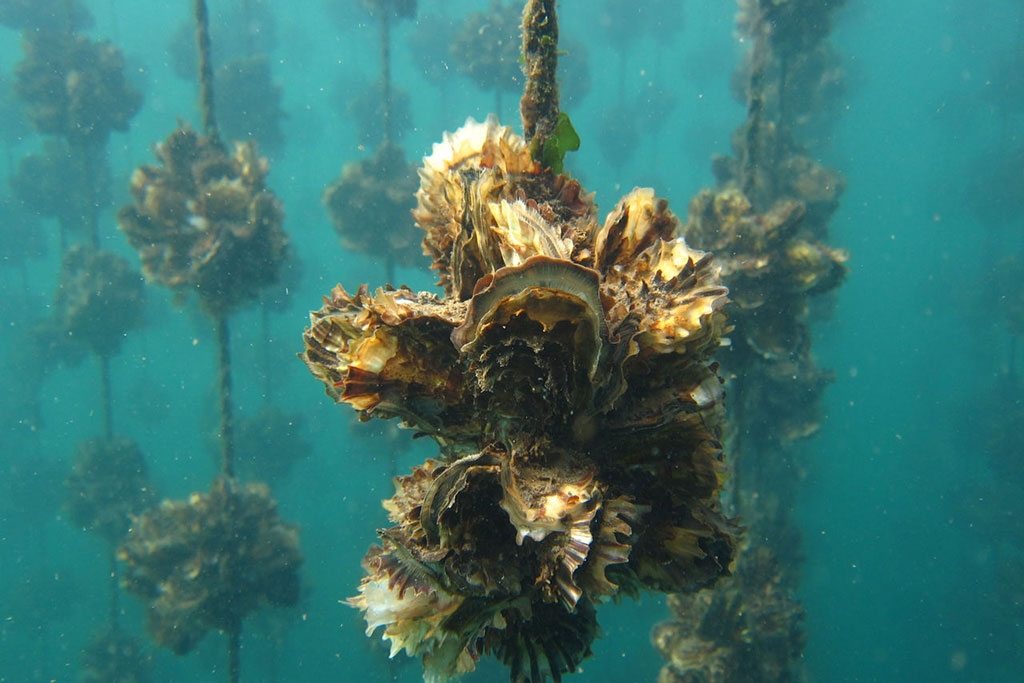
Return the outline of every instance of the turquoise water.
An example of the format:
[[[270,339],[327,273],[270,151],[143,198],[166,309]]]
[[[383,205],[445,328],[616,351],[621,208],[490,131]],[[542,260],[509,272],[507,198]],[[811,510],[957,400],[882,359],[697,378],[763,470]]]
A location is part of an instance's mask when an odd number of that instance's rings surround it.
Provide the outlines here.
[[[996,557],[1021,553],[1020,489],[992,479],[983,416],[1012,406],[987,399],[1011,352],[1010,337],[984,287],[994,261],[1024,246],[1024,214],[996,210],[1001,226],[977,211],[978,158],[996,158],[1023,142],[1022,70],[999,69],[1001,61],[1020,53],[1023,15],[1019,2],[851,0],[838,15],[833,41],[849,78],[831,140],[818,152],[848,180],[829,239],[850,252],[850,272],[827,319],[814,322],[815,356],[837,376],[825,395],[825,420],[819,434],[800,446],[807,473],[792,510],[803,532],[801,597],[807,613],[806,672],[815,681],[1015,681],[1024,640],[1020,589],[1015,610],[996,591]],[[418,662],[386,659],[376,641],[365,639],[361,614],[339,602],[353,594],[363,573],[358,562],[386,519],[378,501],[390,494],[388,441],[380,423],[355,424],[347,407],[334,405],[296,357],[308,314],[334,284],[383,283],[384,263],[340,248],[319,196],[344,163],[365,156],[356,127],[342,106],[360,84],[374,81],[378,66],[377,27],[354,9],[351,23],[339,28],[318,0],[275,4],[272,72],[283,91],[285,145],[271,159],[270,185],[285,204],[287,230],[302,269],[288,284],[288,308],[263,320],[255,307],[232,319],[236,409],[243,418],[263,406],[268,367],[273,402],[302,417],[302,434],[312,449],[275,489],[283,516],[301,526],[304,594],[300,605],[283,613],[284,630],[264,613],[246,623],[242,680],[419,680]],[[72,367],[53,367],[39,386],[39,427],[31,430],[18,399],[34,371],[19,357],[20,331],[48,314],[59,266],[57,231],[48,220],[46,256],[0,270],[6,371],[0,451],[0,475],[10,473],[0,510],[0,681],[77,680],[79,650],[107,618],[107,551],[102,541],[71,527],[59,506],[60,486],[77,442],[99,433],[98,368],[91,357]],[[730,93],[730,79],[744,47],[734,41],[734,4],[723,1],[683,1],[683,23],[660,43],[649,34],[628,48],[623,65],[590,0],[562,0],[560,11],[563,39],[585,45],[592,84],[588,93],[568,106],[584,146],[566,164],[596,195],[603,212],[634,185],[651,185],[682,214],[695,191],[713,184],[709,156],[724,151],[745,110]],[[180,498],[207,487],[216,470],[215,346],[208,321],[157,287],[148,287],[145,329],[130,333],[112,366],[116,431],[139,441],[161,496]],[[89,3],[96,22],[87,35],[119,44],[143,86],[145,100],[128,133],[114,133],[108,149],[115,200],[100,216],[101,245],[138,262],[115,223],[114,210],[127,202],[130,170],[153,159],[149,149],[182,119],[197,124],[195,85],[176,76],[167,49],[174,28],[189,19],[188,3],[106,1]],[[425,79],[408,46],[416,22],[402,21],[393,30],[394,83],[409,92],[412,125],[401,140],[411,160],[428,153],[443,132],[492,112],[495,99],[452,71],[443,85]],[[648,641],[650,627],[668,615],[661,595],[601,607],[603,635],[575,681],[654,681],[662,662]],[[154,647],[154,680],[224,680],[224,638],[211,633],[194,653],[181,659]],[[637,137],[631,158],[613,164],[601,148],[617,144],[598,133],[621,97],[636,104]],[[0,27],[0,72],[7,83],[22,54],[17,32]],[[4,136],[8,176],[18,159],[42,147],[40,135]],[[419,15],[446,13],[452,22],[487,2],[423,0]],[[234,2],[211,2],[213,42],[233,31]],[[397,455],[402,471],[431,455],[431,445],[420,439]],[[124,628],[143,632],[144,614],[134,597],[122,597]],[[397,280],[419,290],[433,287],[425,268],[398,268]],[[500,667],[486,660],[469,681],[503,680]],[[514,95],[506,94],[501,119],[518,127]],[[15,471],[39,472],[15,494]],[[675,104],[663,112],[651,93],[669,92]],[[59,359],[44,355],[34,362],[57,365]],[[1018,164],[1015,191],[1024,194]],[[1024,469],[1018,440],[1016,471]]]

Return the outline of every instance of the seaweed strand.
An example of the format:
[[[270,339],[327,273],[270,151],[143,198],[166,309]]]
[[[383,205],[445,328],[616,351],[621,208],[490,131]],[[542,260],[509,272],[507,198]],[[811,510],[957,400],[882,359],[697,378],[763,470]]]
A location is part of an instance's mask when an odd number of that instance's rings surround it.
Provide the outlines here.
[[[199,104],[204,132],[207,137],[217,144],[221,144],[215,113],[213,75],[207,6],[205,0],[196,0],[194,5],[196,29],[196,38],[198,50]]]
[[[556,77],[557,65],[558,28],[556,10],[556,0],[527,0],[523,13],[522,28],[523,37],[522,48],[525,82],[520,107],[524,136],[533,149],[543,149],[544,141],[554,134],[559,116],[559,96]]]

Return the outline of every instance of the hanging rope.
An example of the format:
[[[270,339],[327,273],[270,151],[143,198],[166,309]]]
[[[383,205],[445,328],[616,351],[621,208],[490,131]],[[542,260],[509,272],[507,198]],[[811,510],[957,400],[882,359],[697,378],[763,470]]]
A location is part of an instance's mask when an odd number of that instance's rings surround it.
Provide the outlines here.
[[[195,0],[195,11],[196,37],[198,52],[199,104],[203,127],[205,135],[217,145],[221,144],[218,127],[216,121],[214,97],[213,75],[207,6],[205,0]]]
[[[522,38],[523,71],[525,78],[524,92],[520,104],[520,110],[524,134],[531,147],[542,147],[545,140],[554,134],[559,115],[559,96],[557,84],[557,60],[558,30],[556,10],[556,0],[527,0],[524,9],[522,23]],[[539,138],[535,146],[534,138]]]

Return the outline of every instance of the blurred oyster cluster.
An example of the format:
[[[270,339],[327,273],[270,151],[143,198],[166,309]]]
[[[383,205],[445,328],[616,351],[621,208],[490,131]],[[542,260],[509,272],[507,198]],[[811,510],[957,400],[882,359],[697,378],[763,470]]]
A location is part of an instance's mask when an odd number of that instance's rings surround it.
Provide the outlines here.
[[[141,513],[153,504],[157,495],[148,479],[146,464],[142,453],[135,441],[125,438],[97,438],[82,442],[78,447],[72,466],[72,471],[65,481],[65,508],[72,523],[84,530],[97,534],[112,544],[118,543],[127,533],[133,515]]]
[[[231,139],[259,141],[261,148],[273,154],[282,151],[285,142],[282,124],[286,116],[282,108],[282,87],[274,81],[269,58],[263,54],[235,59],[222,65],[216,71],[216,109],[224,134]]]
[[[520,63],[521,42],[519,36],[521,30],[522,12],[521,3],[504,3],[500,0],[492,0],[489,9],[468,14],[451,39],[448,50],[453,66],[482,90],[513,92],[522,87],[522,69]]]
[[[818,368],[811,355],[811,339],[807,323],[809,298],[835,289],[844,279],[846,254],[825,244],[808,225],[808,202],[797,199],[780,199],[763,213],[756,212],[743,192],[731,181],[718,191],[703,190],[691,201],[689,217],[683,231],[688,241],[714,252],[722,268],[722,278],[729,286],[736,331],[730,336],[733,346],[727,369],[738,376],[748,378],[755,367],[758,371],[756,381],[744,381],[744,401],[757,407],[758,414],[771,415],[771,433],[759,436],[788,442],[813,434],[820,424],[818,397],[832,375]],[[811,204],[812,209],[822,211],[821,205]]]
[[[441,680],[473,670],[480,655],[493,654],[510,667],[513,681],[541,681],[575,671],[597,634],[595,603],[643,589],[688,592],[710,585],[730,568],[737,529],[719,510],[718,496],[724,475],[720,441],[722,384],[710,359],[726,329],[725,292],[709,254],[691,249],[676,234],[678,220],[649,189],[632,190],[599,225],[592,199],[574,179],[539,168],[523,139],[493,120],[473,122],[445,138],[424,161],[414,215],[446,296],[389,288],[350,294],[339,286],[311,317],[303,359],[331,396],[370,417],[395,418],[439,443],[441,456],[396,479],[396,495],[383,503],[393,523],[363,560],[367,574],[352,604],[364,611],[369,634],[381,626],[393,652],[422,657],[427,680]]]
[[[275,484],[287,478],[295,464],[306,458],[313,448],[303,435],[304,418],[300,413],[292,414],[272,404],[267,404],[260,407],[254,414],[240,416],[235,422],[235,466],[241,479],[266,481]]]
[[[84,344],[96,354],[108,357],[117,353],[127,332],[142,326],[145,302],[143,280],[127,261],[114,253],[76,244],[66,251],[63,258],[55,304],[60,331],[75,341]]]
[[[804,637],[802,628],[803,610],[786,589],[778,561],[766,545],[742,551],[735,575],[724,581],[715,591],[702,591],[689,595],[678,594],[670,596],[668,601],[673,618],[654,627],[652,641],[666,661],[658,678],[659,683],[745,683],[753,681],[792,681],[792,662],[802,654]]]
[[[155,641],[180,655],[191,651],[211,628],[235,632],[244,617],[264,604],[289,607],[298,601],[300,587],[298,568],[302,561],[296,528],[281,521],[266,485],[244,484],[222,477],[215,480],[209,493],[194,493],[186,501],[168,501],[136,518],[118,554],[127,567],[124,583],[128,590],[149,601],[148,626]]]
[[[83,648],[80,655],[81,672],[78,680],[82,683],[145,683],[151,680],[152,656],[146,652],[140,641],[116,627],[111,627],[102,631]]]
[[[125,131],[142,104],[142,95],[128,81],[125,75],[123,56],[119,49],[109,42],[95,42],[84,36],[50,29],[24,32],[25,58],[16,67],[16,88],[26,105],[27,116],[40,132],[62,136],[73,141],[105,141],[112,130]]]
[[[64,141],[51,139],[45,142],[40,150],[26,155],[19,160],[9,179],[10,186],[16,199],[37,216],[57,219],[63,232],[81,234],[90,228],[82,219],[83,205],[82,161]],[[92,206],[99,210],[108,206],[111,200],[111,182],[110,171],[106,164],[94,164],[89,178],[88,197]],[[66,240],[69,235],[63,234],[61,240]]]
[[[767,427],[750,430],[759,444],[785,443],[814,434],[820,425],[820,397],[832,374],[818,368],[811,352],[809,325],[811,300],[836,289],[845,278],[847,253],[827,245],[828,227],[845,185],[843,177],[812,159],[805,148],[794,139],[793,130],[800,113],[812,105],[786,100],[777,83],[785,81],[786,65],[800,54],[801,45],[823,43],[828,24],[811,35],[775,22],[785,6],[785,19],[806,26],[790,7],[807,3],[795,0],[780,3],[752,0],[742,3],[740,29],[754,41],[748,68],[748,119],[733,135],[734,156],[718,156],[712,164],[719,188],[700,192],[692,201],[683,234],[690,243],[715,253],[734,305],[730,312],[737,331],[725,368],[729,375],[742,378],[742,391],[735,409],[772,417],[768,420],[753,419],[749,422]]]
[[[94,20],[89,10],[78,0],[1,0],[0,5],[0,24],[14,29],[31,31],[78,30],[92,26]]]
[[[812,147],[829,139],[848,87],[848,79],[836,50],[828,40],[837,12],[846,4],[846,0],[738,0],[737,30],[746,39],[770,48],[768,52],[756,49],[749,53],[746,64],[736,73],[735,89],[742,94],[752,71],[760,63],[770,71],[762,81],[766,102],[781,104],[780,116],[795,135]]]
[[[236,143],[230,156],[218,142],[182,126],[155,148],[162,166],[143,166],[135,170],[130,184],[135,204],[121,208],[117,220],[131,245],[139,252],[145,277],[171,288],[195,288],[205,309],[214,315],[224,314],[257,297],[261,287],[274,283],[287,256],[287,238],[283,230],[283,212],[280,202],[264,184],[270,165],[258,155],[254,143]]]
[[[417,263],[422,256],[419,235],[409,220],[409,212],[414,206],[413,196],[416,190],[415,170],[406,160],[401,146],[385,141],[370,158],[345,164],[339,179],[324,189],[323,200],[344,249],[381,256],[396,264],[407,266]]]

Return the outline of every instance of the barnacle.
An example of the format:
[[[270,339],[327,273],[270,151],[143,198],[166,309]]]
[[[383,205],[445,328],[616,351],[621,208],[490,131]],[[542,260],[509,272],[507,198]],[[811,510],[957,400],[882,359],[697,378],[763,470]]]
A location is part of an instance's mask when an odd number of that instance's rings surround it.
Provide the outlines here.
[[[221,145],[182,126],[155,148],[162,166],[143,166],[135,170],[130,184],[135,204],[123,207],[118,214],[119,225],[133,247],[139,252],[145,277],[173,289],[196,289],[204,308],[215,314],[226,313],[256,297],[260,288],[275,282],[287,256],[287,239],[282,227],[283,213],[279,200],[264,186],[269,167],[265,159],[258,156],[253,143],[236,143],[230,156]]]
[[[78,245],[67,250],[63,258],[55,304],[59,324],[63,332],[77,342],[85,344],[97,354],[108,356],[117,352],[127,331],[141,326],[144,310],[144,291],[142,279],[129,263],[114,253]]]
[[[84,530],[96,533],[112,544],[119,542],[127,532],[133,515],[139,514],[152,505],[156,497],[155,492],[148,480],[144,458],[136,442],[126,438],[98,439],[84,441],[79,447],[72,464],[72,471],[65,482],[65,507],[72,522]]]
[[[279,519],[274,501],[265,485],[240,484],[231,479],[217,478],[208,493],[193,493],[187,500],[168,501],[136,518],[117,556],[128,565],[123,585],[148,602],[148,627],[155,641],[181,655],[192,650],[209,629],[233,630],[246,615],[264,604],[287,606],[297,603],[300,588],[297,568],[301,563],[297,530]]]
[[[311,317],[302,358],[333,399],[373,417],[399,417],[405,426],[436,439],[442,454],[395,480],[396,494],[384,504],[392,523],[364,559],[366,576],[352,604],[365,612],[369,634],[382,626],[393,651],[422,657],[426,680],[442,680],[472,670],[479,655],[491,653],[509,666],[513,680],[541,681],[575,671],[597,633],[594,605],[607,597],[641,590],[688,591],[707,586],[729,571],[737,529],[719,510],[718,496],[724,477],[720,442],[722,384],[710,359],[728,329],[723,309],[727,293],[709,254],[689,248],[677,235],[678,220],[650,190],[633,190],[599,226],[592,200],[574,179],[539,168],[522,139],[492,118],[449,134],[424,161],[414,214],[446,296],[385,288],[372,293],[364,285],[353,295],[338,286]]]

